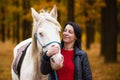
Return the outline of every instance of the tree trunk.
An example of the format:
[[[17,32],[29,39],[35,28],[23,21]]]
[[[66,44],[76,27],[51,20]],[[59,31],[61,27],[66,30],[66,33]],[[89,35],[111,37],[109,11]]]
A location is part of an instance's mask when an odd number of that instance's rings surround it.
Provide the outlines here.
[[[67,6],[67,10],[68,14],[67,12],[68,17],[67,15],[67,21],[74,21],[74,0],[72,0],[68,1],[70,0],[66,1],[68,2]]]
[[[22,24],[23,28],[23,40],[24,40],[31,37],[31,24],[30,26],[31,22],[27,20],[23,20]]]
[[[94,42],[94,26],[92,21],[90,20],[86,22],[86,49],[90,49],[90,44]]]
[[[2,42],[5,42],[5,22],[4,24],[5,18],[5,8],[3,7],[1,7],[1,12],[2,16],[1,23],[1,35],[2,33],[1,37],[2,39],[1,38]]]
[[[15,16],[16,18],[16,38],[18,44],[20,41],[20,19],[19,12],[18,10]],[[19,0],[16,0],[15,4],[16,2],[16,7],[19,8]]]
[[[23,30],[22,39],[24,40],[30,37],[31,37],[31,22],[27,19],[23,19],[22,24]],[[30,0],[23,0],[23,12],[24,16],[27,15],[28,11],[29,13],[30,7]]]
[[[106,45],[106,34],[105,36],[106,32],[108,30],[110,30],[105,27],[107,26],[106,23],[107,19],[106,15],[107,17],[106,8],[102,8],[101,11],[101,51],[100,55],[103,55],[104,57],[106,47],[105,43]],[[105,29],[106,29],[107,29],[106,31]]]
[[[12,37],[13,43],[16,42],[16,33],[17,35],[16,31],[16,27],[17,27],[15,23],[12,28],[12,35],[13,33]],[[16,15],[15,17],[16,13],[14,11],[13,16],[13,20],[16,21]]]
[[[16,26],[17,24],[16,29],[16,35],[17,43],[21,42],[20,41],[20,22],[19,13],[17,13],[16,16]]]
[[[86,29],[86,49],[90,49],[91,42],[92,44],[94,41],[94,35],[95,31],[94,26],[94,21],[91,17],[90,19],[90,14],[88,14],[87,9],[88,8],[85,4],[84,9],[84,14],[86,18],[86,23],[85,21]],[[84,3],[88,5],[92,6],[93,2],[93,0],[85,0],[85,2]]]
[[[102,9],[102,14],[101,12],[102,16],[102,20],[104,20],[100,22],[102,22],[101,37],[101,52],[104,56],[105,58],[105,62],[109,63],[110,62],[117,62],[117,31],[118,33],[117,28],[118,28],[117,15],[117,7],[116,2],[117,4],[116,0],[105,0],[106,4],[106,7]]]
[[[7,38],[10,39],[10,26],[11,25],[7,24]]]
[[[58,16],[57,20],[60,22],[60,18],[61,14],[59,9],[57,10],[58,12]],[[61,0],[57,0],[55,1],[59,4]],[[59,6],[58,5],[58,7],[59,7]]]

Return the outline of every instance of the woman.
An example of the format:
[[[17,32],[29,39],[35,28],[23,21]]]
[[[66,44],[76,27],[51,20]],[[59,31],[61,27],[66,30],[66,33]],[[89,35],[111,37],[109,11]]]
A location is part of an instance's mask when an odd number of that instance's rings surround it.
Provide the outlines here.
[[[92,75],[88,59],[87,54],[82,50],[81,49],[81,30],[80,28],[76,23],[72,22],[68,22],[65,26],[63,32],[63,36],[61,44],[61,52],[64,57],[63,67],[58,70],[56,70],[56,75],[54,72],[51,68],[50,65],[50,56],[54,55],[58,51],[58,47],[52,46],[51,45],[51,49],[47,51],[45,55],[43,55],[41,67],[41,72],[44,74],[49,74],[47,73],[51,74],[49,76],[49,80],[56,80],[58,77],[58,80],[92,80]]]

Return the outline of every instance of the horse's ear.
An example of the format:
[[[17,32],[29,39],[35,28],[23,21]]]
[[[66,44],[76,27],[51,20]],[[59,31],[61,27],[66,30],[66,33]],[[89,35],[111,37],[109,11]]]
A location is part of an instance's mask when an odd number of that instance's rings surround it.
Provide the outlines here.
[[[40,20],[39,19],[38,15],[39,17],[39,15],[35,10],[34,8],[31,8],[33,20],[36,21]]]
[[[57,15],[58,17],[57,12],[57,8],[55,4],[53,8],[50,13],[50,14],[53,18],[57,19]]]

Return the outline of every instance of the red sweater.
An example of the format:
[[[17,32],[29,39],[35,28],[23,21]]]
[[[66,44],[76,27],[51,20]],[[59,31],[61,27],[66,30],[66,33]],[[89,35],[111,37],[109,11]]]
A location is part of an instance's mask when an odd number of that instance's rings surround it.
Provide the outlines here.
[[[72,51],[62,49],[62,52],[61,50],[63,57],[64,55],[64,60],[63,67],[61,69],[57,70],[57,72],[58,80],[74,80],[74,63],[73,62],[74,50],[70,50]]]

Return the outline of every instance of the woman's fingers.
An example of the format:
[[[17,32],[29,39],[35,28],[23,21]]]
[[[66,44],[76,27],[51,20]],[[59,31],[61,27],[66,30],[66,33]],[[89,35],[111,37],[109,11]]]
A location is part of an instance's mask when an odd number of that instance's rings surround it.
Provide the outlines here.
[[[58,53],[60,48],[59,47],[55,45],[51,45],[47,53],[48,56],[51,56],[57,53]]]

